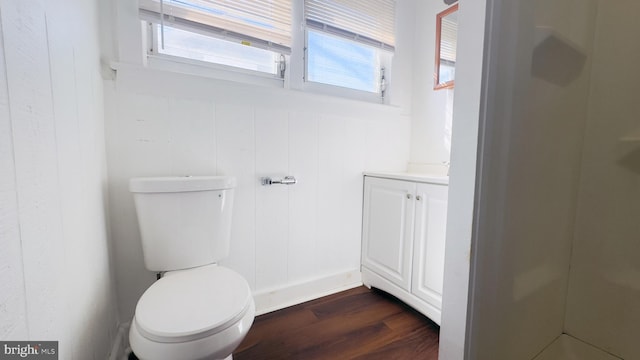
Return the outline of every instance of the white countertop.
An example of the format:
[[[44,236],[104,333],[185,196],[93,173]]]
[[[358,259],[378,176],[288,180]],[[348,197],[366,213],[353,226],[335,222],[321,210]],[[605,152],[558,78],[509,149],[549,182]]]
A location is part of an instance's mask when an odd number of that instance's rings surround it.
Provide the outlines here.
[[[449,181],[449,176],[436,174],[413,173],[401,172],[364,172],[363,175],[367,176],[401,180],[419,182],[437,184],[448,185]]]

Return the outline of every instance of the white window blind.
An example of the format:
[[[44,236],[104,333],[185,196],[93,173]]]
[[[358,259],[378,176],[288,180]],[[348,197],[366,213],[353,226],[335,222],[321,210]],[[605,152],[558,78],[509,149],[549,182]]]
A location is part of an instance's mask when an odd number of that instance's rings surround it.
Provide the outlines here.
[[[192,0],[139,0],[140,17],[145,20],[160,23],[166,23],[178,28],[237,42],[244,44],[289,54],[291,46],[292,0]],[[159,20],[164,13],[164,21]]]
[[[457,32],[458,25],[456,19],[450,19],[446,17],[442,19],[441,28],[441,37],[440,58],[455,64],[456,61]]]
[[[395,0],[305,0],[305,17],[307,26],[313,29],[336,35],[347,39],[388,50],[395,50]]]

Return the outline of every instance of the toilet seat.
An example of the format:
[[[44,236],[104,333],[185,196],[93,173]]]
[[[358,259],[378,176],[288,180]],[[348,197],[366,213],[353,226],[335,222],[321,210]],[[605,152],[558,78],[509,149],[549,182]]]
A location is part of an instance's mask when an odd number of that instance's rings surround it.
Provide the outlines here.
[[[230,269],[215,265],[208,265],[196,268],[168,273],[146,290],[137,304],[134,319],[136,327],[141,335],[150,340],[165,343],[177,343],[198,340],[220,332],[229,327],[241,321],[253,303],[249,287],[244,278]]]

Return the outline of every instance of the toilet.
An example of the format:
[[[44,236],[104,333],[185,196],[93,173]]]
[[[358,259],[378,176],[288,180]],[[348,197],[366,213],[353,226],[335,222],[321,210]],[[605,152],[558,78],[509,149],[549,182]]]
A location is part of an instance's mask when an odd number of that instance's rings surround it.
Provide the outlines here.
[[[190,176],[186,177],[160,177],[132,178],[128,186],[133,195],[139,225],[145,265],[148,270],[161,273],[162,277],[149,287],[138,301],[129,334],[130,345],[135,355],[142,360],[161,360],[232,359],[232,353],[244,338],[253,323],[255,312],[255,304],[247,281],[239,274],[216,263],[228,255],[234,194],[236,179],[228,176]]]

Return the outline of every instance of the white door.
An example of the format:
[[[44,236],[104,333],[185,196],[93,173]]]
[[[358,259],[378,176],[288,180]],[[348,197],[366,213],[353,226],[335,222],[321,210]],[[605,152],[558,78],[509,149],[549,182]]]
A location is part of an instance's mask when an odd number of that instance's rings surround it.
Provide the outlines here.
[[[448,187],[444,185],[426,184],[418,184],[416,195],[416,208],[415,235],[412,288],[412,293],[441,310],[444,268]]]
[[[415,184],[410,182],[395,180],[365,177],[363,220],[363,240],[362,265],[406,290],[410,292],[413,233]]]

